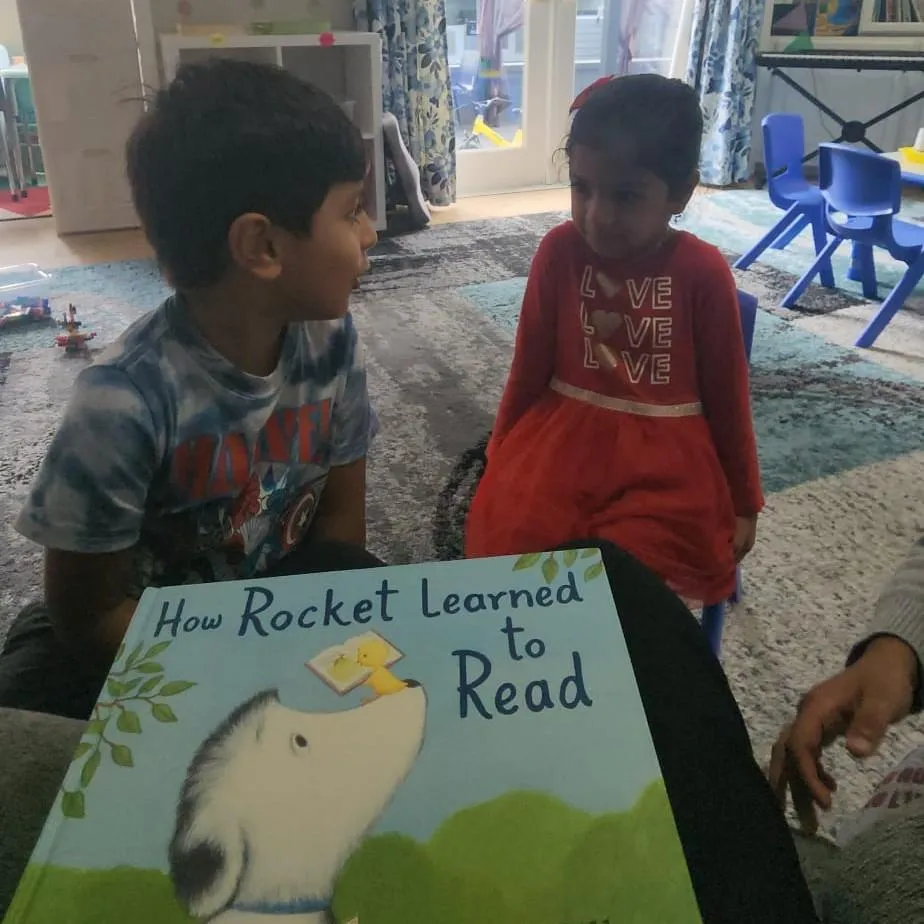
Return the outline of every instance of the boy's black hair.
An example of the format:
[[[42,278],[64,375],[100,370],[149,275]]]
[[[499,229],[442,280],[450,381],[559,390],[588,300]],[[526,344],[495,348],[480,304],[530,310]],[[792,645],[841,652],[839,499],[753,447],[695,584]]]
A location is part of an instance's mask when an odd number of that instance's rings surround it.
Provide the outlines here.
[[[634,148],[636,161],[664,181],[673,195],[685,192],[698,166],[703,130],[703,117],[698,98],[694,90],[682,81],[655,74],[638,74],[613,78],[592,91],[574,115],[565,148],[569,158],[576,145],[602,150],[614,144],[629,142]]]
[[[170,85],[158,92],[126,145],[127,168],[135,206],[148,238],[172,285],[181,290],[212,285],[220,280],[230,264],[228,233],[235,219],[248,212],[263,214],[273,223],[293,233],[309,233],[313,217],[335,184],[362,181],[366,170],[365,150],[359,131],[336,102],[324,92],[278,67],[216,57],[205,63],[183,65]]]

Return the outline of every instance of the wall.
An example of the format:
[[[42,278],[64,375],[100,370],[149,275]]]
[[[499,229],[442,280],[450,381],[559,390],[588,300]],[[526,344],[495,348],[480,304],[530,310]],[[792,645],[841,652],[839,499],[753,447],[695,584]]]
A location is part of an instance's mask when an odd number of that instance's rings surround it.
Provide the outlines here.
[[[23,55],[23,46],[18,14],[16,0],[0,0],[0,44],[6,47],[11,57]]]
[[[844,119],[865,122],[904,99],[924,90],[924,74],[874,71],[845,71],[794,69],[785,72]],[[835,120],[824,114],[776,77],[771,79],[768,70],[761,68],[758,78],[754,110],[752,163],[762,163],[763,157],[760,123],[763,116],[771,112],[794,112],[802,115],[805,123],[806,151],[812,151],[821,141],[833,141],[840,133],[840,127]],[[924,102],[919,102],[879,123],[868,131],[869,139],[887,152],[912,144],[919,128],[924,125]]]
[[[249,0],[191,0],[192,10],[191,21],[205,23],[249,22],[254,18],[254,10]],[[279,20],[304,18],[307,5],[304,0],[264,0],[259,12],[260,18]],[[177,19],[177,0],[151,0],[155,32],[175,32]],[[351,0],[330,0],[332,26],[336,29],[349,29],[353,28],[352,5]],[[0,0],[2,4],[8,0]]]

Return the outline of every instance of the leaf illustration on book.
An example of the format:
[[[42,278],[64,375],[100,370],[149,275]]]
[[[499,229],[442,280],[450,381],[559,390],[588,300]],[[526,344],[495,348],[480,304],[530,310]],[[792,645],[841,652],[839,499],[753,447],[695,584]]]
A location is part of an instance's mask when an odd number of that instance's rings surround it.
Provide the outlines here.
[[[117,729],[123,733],[134,734],[140,734],[142,730],[141,725],[140,718],[136,712],[126,709],[121,712],[117,721]]]
[[[602,562],[598,562],[588,567],[585,571],[584,577],[586,582],[589,582],[598,578],[604,573],[604,566]]]
[[[586,559],[596,557],[600,554],[598,549],[585,549],[581,554],[581,559]]]
[[[106,681],[103,696],[97,703],[82,740],[75,751],[73,766],[77,772],[78,789],[65,792],[62,801],[62,812],[67,818],[82,819],[86,814],[85,790],[94,782],[102,763],[103,751],[107,748],[113,765],[122,768],[133,768],[135,763],[133,750],[123,741],[116,740],[119,735],[137,736],[143,733],[142,720],[138,705],[150,708],[152,717],[160,725],[171,725],[180,721],[174,709],[162,700],[166,697],[176,698],[195,687],[196,683],[185,680],[167,680],[164,665],[154,660],[168,649],[171,641],[157,643],[145,649],[144,643],[137,644],[123,663],[124,645]]]
[[[578,550],[570,549],[563,552],[563,560],[566,568],[571,568],[577,560],[578,556]]]
[[[154,645],[145,653],[143,660],[146,661],[156,657],[166,651],[169,647],[171,643],[169,640],[164,642],[161,642]]]
[[[92,736],[99,736],[104,732],[108,719],[108,715],[106,720],[98,719],[92,719],[88,724],[85,733]]]
[[[159,692],[159,695],[165,697],[174,696],[186,691],[197,684],[186,681],[173,681],[164,685]]]
[[[125,663],[125,669],[128,670],[139,660],[144,649],[144,643],[139,643],[128,657]]]
[[[81,770],[80,783],[82,788],[86,788],[92,781],[101,763],[101,754],[97,748],[86,762]]]
[[[170,706],[164,703],[157,703],[152,708],[152,715],[159,723],[173,723],[177,721],[177,718]]]
[[[552,584],[555,580],[559,573],[560,566],[552,553],[542,562],[542,574],[547,584]]]
[[[153,662],[146,662],[139,665],[136,670],[143,674],[163,673],[164,669],[159,663]]]
[[[156,689],[163,680],[163,676],[157,676],[148,679],[143,683],[139,689],[139,695],[143,695],[151,692]]]
[[[125,745],[110,745],[110,754],[113,762],[120,767],[129,768],[134,766],[133,754],[130,748]]]
[[[517,560],[514,565],[513,571],[526,570],[532,568],[542,559],[542,553],[530,553],[520,556]]]
[[[85,817],[85,800],[83,792],[79,791],[64,791],[62,795],[62,800],[61,805],[64,816],[68,818],[81,819]]]
[[[372,676],[372,668],[360,663],[359,656],[361,649],[375,650],[379,656],[380,663],[375,666],[380,669],[388,669],[403,657],[403,653],[376,632],[370,631],[349,638],[343,643],[328,647],[307,662],[306,666],[334,691],[343,695],[355,689]]]

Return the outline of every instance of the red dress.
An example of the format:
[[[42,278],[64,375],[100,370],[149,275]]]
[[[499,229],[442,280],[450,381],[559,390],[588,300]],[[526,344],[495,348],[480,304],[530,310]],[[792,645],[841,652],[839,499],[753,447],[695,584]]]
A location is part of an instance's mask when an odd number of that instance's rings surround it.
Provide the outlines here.
[[[685,232],[676,232],[656,253],[631,267],[595,256],[570,221],[549,232],[536,253],[526,288],[511,371],[488,449],[488,465],[472,503],[466,527],[466,556],[477,557],[542,551],[571,540],[594,537],[610,540],[643,561],[682,596],[710,603],[729,597],[735,581],[733,542],[735,518],[756,516],[764,505],[748,394],[748,377],[735,284],[719,250]]]

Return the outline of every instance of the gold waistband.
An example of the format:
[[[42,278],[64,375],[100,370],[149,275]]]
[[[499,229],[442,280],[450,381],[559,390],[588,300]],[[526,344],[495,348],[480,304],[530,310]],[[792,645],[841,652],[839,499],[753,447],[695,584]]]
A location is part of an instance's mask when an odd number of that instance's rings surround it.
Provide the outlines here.
[[[559,394],[588,404],[607,409],[640,416],[660,418],[675,418],[699,416],[702,414],[702,404],[698,402],[670,405],[659,405],[627,400],[606,395],[573,386],[554,377],[549,386]]]

